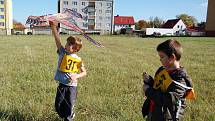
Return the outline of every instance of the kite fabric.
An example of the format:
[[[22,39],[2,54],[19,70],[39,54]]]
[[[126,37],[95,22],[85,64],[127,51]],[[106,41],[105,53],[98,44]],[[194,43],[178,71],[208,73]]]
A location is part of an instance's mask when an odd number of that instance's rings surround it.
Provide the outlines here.
[[[49,21],[60,23],[70,28],[70,29],[75,31],[83,35],[87,40],[95,45],[95,46],[100,47],[105,47],[102,44],[96,41],[85,33],[83,30],[78,27],[76,21],[80,21],[84,19],[83,18],[81,14],[75,11],[70,9],[66,9],[63,13],[52,14],[41,16],[29,16],[26,22],[26,24],[34,25],[38,25],[42,24],[49,25]]]

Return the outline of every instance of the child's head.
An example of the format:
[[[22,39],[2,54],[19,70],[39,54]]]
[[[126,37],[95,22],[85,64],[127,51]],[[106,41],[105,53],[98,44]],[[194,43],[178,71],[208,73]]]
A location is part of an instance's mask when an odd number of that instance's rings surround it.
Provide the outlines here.
[[[66,51],[70,53],[74,53],[79,51],[81,49],[82,45],[82,40],[80,38],[73,36],[71,36],[67,38],[67,41],[65,47]]]
[[[169,67],[173,65],[175,61],[178,61],[179,63],[182,53],[182,48],[181,44],[178,41],[170,39],[168,40],[164,41],[166,42],[161,43],[157,46],[157,50],[160,57],[160,60],[163,66]]]

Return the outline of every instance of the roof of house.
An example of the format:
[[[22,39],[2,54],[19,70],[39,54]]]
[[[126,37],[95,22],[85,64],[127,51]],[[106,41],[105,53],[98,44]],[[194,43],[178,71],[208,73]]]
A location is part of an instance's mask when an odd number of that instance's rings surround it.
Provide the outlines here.
[[[26,29],[26,28],[23,24],[19,23],[15,23],[14,25],[14,29]]]
[[[205,29],[200,27],[191,27],[186,29],[188,30],[186,31],[195,32],[205,32]]]
[[[118,16],[114,16],[114,24],[118,24],[123,25],[127,24],[130,25],[134,25],[135,24],[133,16],[120,16],[116,15]]]
[[[162,28],[172,28],[177,24],[180,19],[172,19],[170,20],[169,20],[164,24]]]

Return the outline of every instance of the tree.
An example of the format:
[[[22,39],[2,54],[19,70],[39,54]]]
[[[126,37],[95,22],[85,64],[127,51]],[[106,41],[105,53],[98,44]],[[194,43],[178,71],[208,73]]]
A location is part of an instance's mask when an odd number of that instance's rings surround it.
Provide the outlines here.
[[[17,21],[18,20],[13,19],[13,28],[16,28],[16,24],[21,23]]]
[[[188,14],[179,14],[181,15],[177,15],[176,18],[180,19],[184,22],[187,27],[189,27],[189,28],[194,26],[195,24],[196,22],[197,24],[197,21],[195,17],[187,15]]]
[[[161,28],[164,24],[164,22],[161,18],[157,17],[153,17],[155,18],[151,17],[149,18],[150,22],[149,20],[149,26],[155,28]]]
[[[201,23],[197,23],[197,27],[199,27],[203,29],[205,29],[206,25],[206,22],[199,22]]]
[[[136,29],[141,30],[141,29],[149,27],[149,25],[147,21],[143,20],[139,20],[136,24]]]

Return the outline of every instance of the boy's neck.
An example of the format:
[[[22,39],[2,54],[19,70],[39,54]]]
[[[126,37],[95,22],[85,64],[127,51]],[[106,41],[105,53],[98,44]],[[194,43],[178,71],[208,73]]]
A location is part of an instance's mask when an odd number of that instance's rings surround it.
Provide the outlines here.
[[[170,71],[180,68],[180,62],[178,61],[174,61],[174,63],[168,67],[165,68],[167,69],[165,70]]]
[[[67,53],[70,54],[76,54],[76,52],[70,52],[66,50]]]

